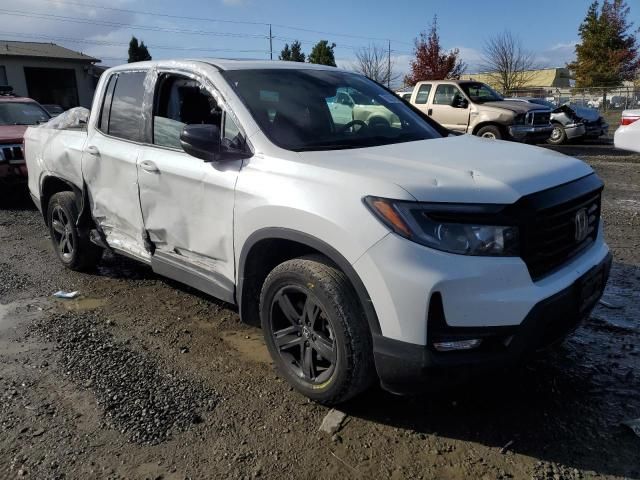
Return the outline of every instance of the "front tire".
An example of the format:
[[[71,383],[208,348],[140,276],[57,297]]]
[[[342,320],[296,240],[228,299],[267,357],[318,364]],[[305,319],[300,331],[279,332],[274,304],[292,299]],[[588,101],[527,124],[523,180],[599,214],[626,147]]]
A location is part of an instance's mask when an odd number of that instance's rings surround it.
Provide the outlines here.
[[[555,145],[561,145],[566,143],[567,139],[566,131],[562,125],[554,123],[552,132],[550,138],[546,141],[550,144]]]
[[[94,268],[100,260],[102,253],[102,249],[91,242],[88,233],[80,230],[77,225],[78,213],[74,193],[66,191],[54,194],[48,203],[47,216],[51,239],[56,253],[63,265],[71,270],[82,271]]]
[[[488,125],[479,129],[476,134],[478,137],[499,140],[501,140],[503,137],[501,130],[497,126],[493,125]]]
[[[364,313],[357,300],[356,293],[345,275],[321,255],[313,255],[287,261],[274,268],[264,282],[260,298],[260,316],[266,344],[278,370],[296,390],[315,401],[329,405],[341,403],[366,390],[376,378],[372,355],[371,336]]]

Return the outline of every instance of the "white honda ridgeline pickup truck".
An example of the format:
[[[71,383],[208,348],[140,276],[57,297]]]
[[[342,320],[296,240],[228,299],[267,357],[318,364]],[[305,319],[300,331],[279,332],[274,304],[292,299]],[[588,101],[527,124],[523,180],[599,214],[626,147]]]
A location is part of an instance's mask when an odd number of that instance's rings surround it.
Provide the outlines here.
[[[30,191],[49,228],[56,253],[64,265],[75,270],[94,267],[104,248],[149,264],[154,271],[238,306],[243,321],[262,324],[266,344],[279,371],[301,394],[331,405],[355,396],[379,379],[384,389],[400,394],[440,384],[439,380],[463,382],[481,370],[507,367],[543,346],[564,337],[593,309],[608,279],[611,261],[600,218],[602,182],[586,163],[545,149],[466,135],[454,135],[382,87],[360,75],[330,67],[284,62],[215,60],[146,62],[109,69],[101,77],[87,124],[62,130],[47,125],[27,130],[25,139]],[[349,93],[386,114],[361,120],[331,116],[337,91]]]

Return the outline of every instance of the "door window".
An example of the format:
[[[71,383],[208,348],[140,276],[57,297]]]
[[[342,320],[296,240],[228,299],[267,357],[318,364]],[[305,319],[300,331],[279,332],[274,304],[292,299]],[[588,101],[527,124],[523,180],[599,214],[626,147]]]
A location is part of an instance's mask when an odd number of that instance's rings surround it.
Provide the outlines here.
[[[461,92],[455,85],[447,84],[441,84],[437,86],[433,102],[434,105],[447,105],[451,106],[455,98],[458,97],[463,98]]]
[[[144,79],[147,72],[123,72],[118,74],[115,83],[106,133],[113,136],[125,139],[139,142],[143,142],[142,123],[142,105],[144,93]]]
[[[223,112],[214,98],[198,81],[185,77],[169,74],[165,74],[159,78],[159,85],[157,89],[153,120],[153,144],[171,148],[182,149],[180,142],[180,135],[185,125],[192,124],[203,124],[216,125],[221,131]],[[225,137],[235,138],[240,132],[230,118],[225,125]],[[234,126],[237,133],[233,134]]]
[[[425,104],[427,103],[432,86],[431,84],[422,84],[419,88],[418,93],[417,91],[415,103],[418,104]]]

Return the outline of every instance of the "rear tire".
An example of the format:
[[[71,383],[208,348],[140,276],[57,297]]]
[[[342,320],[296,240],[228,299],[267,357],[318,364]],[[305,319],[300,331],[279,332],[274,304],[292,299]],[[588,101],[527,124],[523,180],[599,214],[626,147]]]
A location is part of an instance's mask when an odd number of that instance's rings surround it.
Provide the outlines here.
[[[54,194],[48,203],[47,216],[51,238],[55,251],[63,265],[71,270],[82,271],[95,268],[103,253],[102,249],[90,241],[88,232],[77,228],[78,214],[74,193],[66,191]]]
[[[277,368],[284,378],[299,392],[317,402],[329,405],[341,403],[366,390],[375,379],[375,369],[372,356],[371,336],[364,313],[357,299],[356,293],[346,276],[325,258],[319,255],[311,255],[284,262],[272,270],[264,282],[260,298],[260,316],[266,344]]]
[[[497,126],[493,125],[488,125],[479,129],[475,135],[479,137],[492,139],[501,140],[503,137],[501,130]]]

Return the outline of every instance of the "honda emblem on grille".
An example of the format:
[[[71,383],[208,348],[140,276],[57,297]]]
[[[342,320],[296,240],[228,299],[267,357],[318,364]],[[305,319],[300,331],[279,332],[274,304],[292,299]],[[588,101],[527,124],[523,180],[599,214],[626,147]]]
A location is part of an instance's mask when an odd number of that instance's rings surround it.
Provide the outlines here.
[[[576,241],[580,242],[586,238],[588,234],[588,217],[586,208],[583,208],[576,212],[575,219],[575,237]]]

